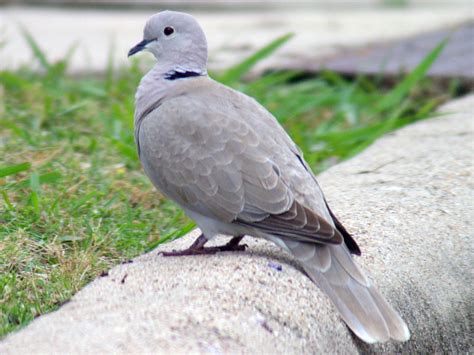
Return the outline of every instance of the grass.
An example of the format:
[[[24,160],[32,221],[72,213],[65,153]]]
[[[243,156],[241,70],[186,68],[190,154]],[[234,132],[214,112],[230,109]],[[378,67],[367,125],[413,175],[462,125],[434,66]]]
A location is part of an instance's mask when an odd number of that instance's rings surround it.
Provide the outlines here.
[[[40,73],[25,69],[0,72],[0,238],[0,337],[26,324],[39,315],[57,308],[83,286],[113,265],[152,249],[162,242],[178,237],[191,229],[193,225],[176,206],[156,192],[141,170],[133,140],[134,93],[142,73],[137,62],[133,62],[131,68],[112,70],[112,65],[103,78],[91,77],[72,78],[65,74],[72,51],[61,61],[52,64],[27,31],[24,35],[41,67]],[[305,78],[299,72],[275,72],[249,82],[242,79],[254,65],[288,40],[290,35],[276,40],[240,64],[214,77],[254,97],[274,113],[303,151],[312,168],[317,172],[362,150],[380,135],[416,120],[427,118],[446,95],[428,94],[429,85],[423,78],[426,71],[442,49],[442,43],[409,75],[394,87],[381,89],[376,81],[362,78],[350,81],[328,71],[317,77]]]

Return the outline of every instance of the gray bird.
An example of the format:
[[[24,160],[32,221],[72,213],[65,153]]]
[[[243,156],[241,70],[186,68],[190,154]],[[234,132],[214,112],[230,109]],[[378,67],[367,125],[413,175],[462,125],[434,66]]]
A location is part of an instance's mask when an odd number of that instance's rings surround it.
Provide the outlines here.
[[[152,16],[146,23],[143,40],[130,50],[129,56],[144,50],[151,52],[158,62],[142,79],[136,94],[135,137],[139,156],[145,172],[153,183],[164,195],[173,200],[198,224],[202,234],[188,249],[164,254],[170,256],[214,253],[218,251],[245,249],[240,243],[244,235],[262,238],[273,242],[283,249],[295,256],[311,279],[328,295],[346,323],[358,337],[369,343],[382,342],[391,339],[406,341],[410,336],[407,326],[356,264],[350,253],[360,255],[359,247],[331,211],[317,182],[300,150],[272,115],[254,99],[212,80],[207,74],[207,44],[205,35],[196,20],[190,15],[178,12],[165,11]],[[220,247],[204,247],[205,243],[219,234],[234,236],[227,244]]]

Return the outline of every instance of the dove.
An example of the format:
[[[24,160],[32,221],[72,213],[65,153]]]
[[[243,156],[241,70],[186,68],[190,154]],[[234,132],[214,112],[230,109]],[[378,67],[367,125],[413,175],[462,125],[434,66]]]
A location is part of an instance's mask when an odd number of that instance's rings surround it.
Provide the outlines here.
[[[176,202],[197,225],[202,233],[188,249],[163,253],[167,257],[189,255],[210,254],[221,251],[244,250],[246,246],[240,243],[245,236],[267,239],[294,256],[312,281],[326,293],[347,325],[359,338],[368,343],[384,342],[390,340],[407,341],[410,335],[407,325],[356,263],[352,255],[361,255],[357,243],[332,212],[315,177],[300,150],[271,113],[252,98],[219,83],[208,76],[207,69],[208,52],[206,36],[197,21],[189,14],[164,10],[154,15],[146,22],[143,39],[128,52],[129,56],[145,50],[156,58],[156,63],[141,80],[135,97],[134,134],[139,157],[146,174],[157,189],[165,196]],[[227,244],[216,247],[205,247],[206,242],[218,235],[225,235],[231,238]]]

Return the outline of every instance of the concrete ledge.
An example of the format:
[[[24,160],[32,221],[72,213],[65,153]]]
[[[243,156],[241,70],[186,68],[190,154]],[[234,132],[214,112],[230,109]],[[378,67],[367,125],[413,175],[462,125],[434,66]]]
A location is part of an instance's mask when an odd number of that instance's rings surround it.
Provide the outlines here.
[[[291,258],[269,243],[248,238],[248,252],[178,258],[157,257],[158,250],[136,258],[133,263],[117,266],[110,271],[108,276],[97,279],[77,294],[72,300],[57,311],[37,319],[24,329],[9,336],[0,343],[0,354],[36,353],[234,353],[346,353],[387,351],[392,352],[472,352],[470,340],[472,312],[472,274],[474,198],[473,161],[473,127],[474,95],[444,106],[441,111],[448,114],[404,128],[379,140],[360,155],[325,172],[319,179],[334,211],[355,235],[363,250],[363,255],[359,260],[394,306],[400,310],[412,333],[409,343],[369,346],[353,338],[326,298],[312,282],[302,274]],[[190,235],[161,248],[168,249],[186,247],[196,235]]]

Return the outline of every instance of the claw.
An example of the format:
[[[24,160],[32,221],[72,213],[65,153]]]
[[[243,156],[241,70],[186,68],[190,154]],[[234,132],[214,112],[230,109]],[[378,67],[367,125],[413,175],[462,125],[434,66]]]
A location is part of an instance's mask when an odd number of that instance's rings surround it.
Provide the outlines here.
[[[204,247],[204,245],[208,240],[201,234],[193,244],[187,249],[178,251],[174,250],[170,252],[160,252],[157,254],[165,257],[176,256],[202,255],[210,255],[214,254],[218,252],[233,251],[244,251],[249,246],[246,244],[238,244],[244,236],[238,236],[233,238],[226,244],[221,246],[211,247]]]

